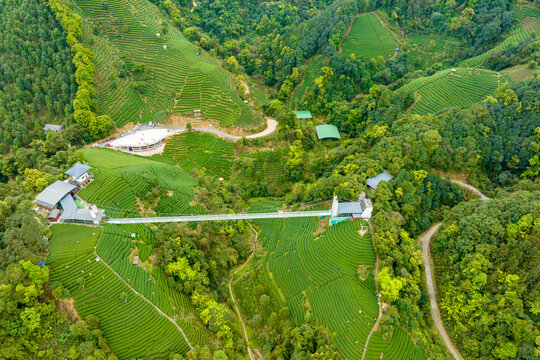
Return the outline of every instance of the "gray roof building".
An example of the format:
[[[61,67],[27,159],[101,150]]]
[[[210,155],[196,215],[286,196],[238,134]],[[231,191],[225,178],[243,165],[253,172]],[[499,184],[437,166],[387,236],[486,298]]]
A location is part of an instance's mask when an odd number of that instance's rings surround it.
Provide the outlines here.
[[[78,208],[72,196],[70,195],[66,195],[60,202],[60,204],[62,208],[62,214],[60,217],[61,221],[67,218],[72,214],[76,212]]]
[[[59,209],[56,209],[56,208],[52,210],[47,217],[49,219],[56,219],[60,213]]]
[[[57,133],[61,133],[64,129],[65,127],[64,125],[46,124],[45,124],[43,129],[46,134],[48,131],[52,131]]]
[[[80,177],[88,171],[91,167],[87,165],[80,163],[76,163],[76,164],[66,171],[63,173],[78,179]]]
[[[94,205],[92,209],[82,208],[78,208],[74,200],[72,195],[67,195],[62,199],[60,203],[63,211],[61,217],[60,215],[60,220],[64,222],[78,223],[89,224],[99,224],[104,216],[105,210],[98,209]]]
[[[36,198],[36,203],[40,206],[50,209],[53,209],[65,196],[77,188],[75,185],[57,180],[56,182],[50,185],[43,190]]]
[[[93,209],[89,209],[83,208],[85,209],[78,209],[74,212],[67,216],[62,219],[62,216],[61,218],[64,222],[75,223],[89,224],[93,224],[98,225],[103,218],[105,214],[105,210],[101,209],[91,210]]]
[[[361,206],[359,202],[339,202],[337,211],[339,216],[360,217],[363,211]]]
[[[383,172],[373,177],[367,179],[367,185],[373,189],[377,189],[381,181],[385,181],[388,182],[392,180],[393,176],[386,170],[383,171]]]

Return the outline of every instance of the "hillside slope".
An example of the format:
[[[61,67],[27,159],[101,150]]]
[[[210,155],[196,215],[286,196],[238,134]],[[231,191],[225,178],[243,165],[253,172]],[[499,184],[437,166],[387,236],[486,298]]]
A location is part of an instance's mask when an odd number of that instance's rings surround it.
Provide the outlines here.
[[[145,0],[110,0],[98,2],[86,0],[73,0],[74,9],[80,13],[84,20],[84,41],[95,53],[98,113],[110,115],[119,127],[129,122],[148,121],[159,121],[165,119],[167,112],[184,116],[193,116],[193,110],[201,110],[201,118],[218,122],[223,126],[244,125],[258,122],[262,118],[254,113],[250,107],[242,102],[235,89],[233,75],[226,71],[212,58],[189,42],[176,27],[169,24],[167,17],[156,6]]]

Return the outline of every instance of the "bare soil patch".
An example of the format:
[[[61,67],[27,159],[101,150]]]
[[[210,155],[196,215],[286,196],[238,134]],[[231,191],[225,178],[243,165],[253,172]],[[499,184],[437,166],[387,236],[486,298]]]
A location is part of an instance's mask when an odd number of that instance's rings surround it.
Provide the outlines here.
[[[74,322],[81,320],[81,318],[74,307],[74,299],[72,298],[68,298],[66,299],[59,299],[55,301],[56,305],[57,312],[67,314],[73,323]]]

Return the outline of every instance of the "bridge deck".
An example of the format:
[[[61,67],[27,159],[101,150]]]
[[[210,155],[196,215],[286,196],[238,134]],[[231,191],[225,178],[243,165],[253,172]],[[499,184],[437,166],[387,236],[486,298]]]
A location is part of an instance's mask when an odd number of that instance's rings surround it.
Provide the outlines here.
[[[107,223],[112,224],[123,224],[146,223],[182,222],[214,221],[233,220],[256,219],[286,218],[305,217],[322,217],[329,216],[332,214],[331,210],[324,210],[320,211],[310,211],[288,212],[262,213],[229,214],[194,215],[188,216],[176,216],[154,217],[128,218],[114,218],[108,219]]]

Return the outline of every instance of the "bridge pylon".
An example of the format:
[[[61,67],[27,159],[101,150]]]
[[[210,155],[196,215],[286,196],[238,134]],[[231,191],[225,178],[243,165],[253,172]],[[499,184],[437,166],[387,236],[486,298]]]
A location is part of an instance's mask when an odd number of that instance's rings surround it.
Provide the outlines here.
[[[332,215],[330,216],[334,217],[337,217],[338,215],[338,205],[339,203],[337,195],[334,195],[332,205],[331,211]]]

